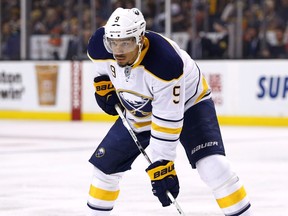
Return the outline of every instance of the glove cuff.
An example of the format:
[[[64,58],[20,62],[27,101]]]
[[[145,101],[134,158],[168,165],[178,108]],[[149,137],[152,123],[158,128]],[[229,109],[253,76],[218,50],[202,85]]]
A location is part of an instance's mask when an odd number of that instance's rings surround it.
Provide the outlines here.
[[[168,176],[176,176],[176,172],[174,166],[174,162],[172,161],[165,161],[168,163],[164,164],[162,163],[164,162],[157,161],[149,166],[146,170],[146,171],[149,176],[151,180],[152,181],[156,181],[161,180]]]

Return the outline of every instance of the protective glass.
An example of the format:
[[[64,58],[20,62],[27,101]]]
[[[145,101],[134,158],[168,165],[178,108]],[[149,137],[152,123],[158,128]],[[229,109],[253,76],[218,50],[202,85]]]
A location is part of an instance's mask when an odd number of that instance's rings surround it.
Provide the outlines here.
[[[105,38],[104,41],[105,45],[108,50],[115,55],[116,54],[123,54],[128,53],[134,51],[137,46],[136,41],[137,40],[133,37],[129,38],[121,39],[117,39]]]

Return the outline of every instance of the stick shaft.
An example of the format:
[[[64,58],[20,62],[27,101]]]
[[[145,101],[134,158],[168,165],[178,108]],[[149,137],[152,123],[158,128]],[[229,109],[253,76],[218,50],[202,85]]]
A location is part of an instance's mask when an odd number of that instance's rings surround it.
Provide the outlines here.
[[[115,108],[121,119],[123,123],[123,124],[126,128],[133,139],[139,150],[146,159],[149,164],[149,165],[153,163],[152,162],[147,154],[145,150],[142,146],[140,142],[138,140],[136,136],[126,119],[122,111],[118,105],[116,103]],[[166,193],[169,198],[176,208],[179,214],[185,216],[184,212],[183,211],[176,200],[169,191],[166,191]]]
[[[119,106],[117,104],[115,107],[119,115],[122,120],[123,124],[126,128],[133,139],[139,150],[144,156],[150,165],[151,163],[152,165],[152,162],[144,149],[141,144],[138,140],[135,134],[127,121],[122,112]]]

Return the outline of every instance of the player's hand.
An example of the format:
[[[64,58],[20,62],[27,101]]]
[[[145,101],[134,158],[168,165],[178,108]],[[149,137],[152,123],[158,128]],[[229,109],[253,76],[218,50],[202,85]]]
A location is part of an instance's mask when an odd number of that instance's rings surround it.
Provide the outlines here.
[[[94,93],[97,102],[101,109],[105,112],[110,115],[118,115],[117,110],[116,112],[115,106],[116,104],[120,104],[120,102],[115,90],[115,89],[112,83],[107,75],[102,75],[100,76],[94,78],[95,95]]]
[[[167,195],[166,191],[169,191],[175,199],[178,196],[179,192],[179,183],[177,175],[175,170],[173,161],[170,161],[164,160],[162,161],[157,161],[150,165],[146,170],[151,180],[153,194],[158,197],[159,201],[161,202],[163,207],[171,205],[171,201]]]

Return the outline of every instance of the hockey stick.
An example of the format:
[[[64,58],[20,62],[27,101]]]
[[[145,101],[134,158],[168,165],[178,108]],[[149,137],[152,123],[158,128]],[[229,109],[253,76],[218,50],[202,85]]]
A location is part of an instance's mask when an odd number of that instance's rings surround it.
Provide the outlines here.
[[[123,124],[126,128],[130,134],[133,139],[139,150],[143,155],[146,159],[148,161],[149,165],[153,163],[152,162],[147,154],[145,150],[142,146],[140,142],[138,140],[135,134],[124,116],[123,112],[122,111],[118,105],[116,103],[115,108],[121,119],[123,123]],[[166,193],[169,198],[176,208],[180,215],[186,216],[185,215],[183,211],[176,200],[168,190]]]

